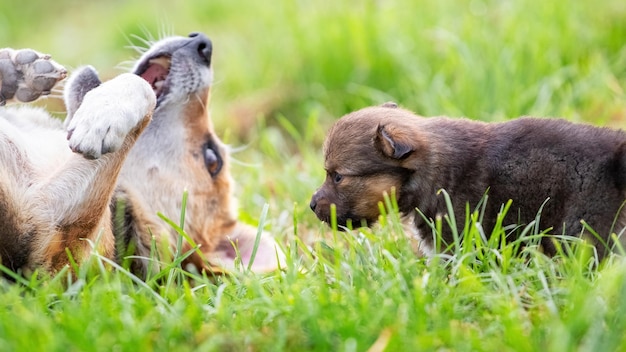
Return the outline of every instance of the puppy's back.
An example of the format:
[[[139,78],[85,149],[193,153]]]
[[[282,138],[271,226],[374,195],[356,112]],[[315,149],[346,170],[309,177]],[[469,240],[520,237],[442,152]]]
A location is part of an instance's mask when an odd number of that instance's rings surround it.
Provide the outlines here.
[[[489,171],[489,197],[493,207],[513,199],[512,211],[509,215],[509,221],[527,223],[535,219],[540,211],[540,228],[553,227],[553,234],[579,235],[584,230],[582,220],[607,241],[610,233],[621,231],[626,224],[620,209],[626,197],[626,160],[625,156],[626,136],[625,132],[568,122],[563,120],[523,118],[495,125],[485,156]],[[592,238],[602,256],[605,246],[600,239]],[[550,241],[543,243],[549,252],[554,250]],[[492,208],[493,214],[498,211]]]

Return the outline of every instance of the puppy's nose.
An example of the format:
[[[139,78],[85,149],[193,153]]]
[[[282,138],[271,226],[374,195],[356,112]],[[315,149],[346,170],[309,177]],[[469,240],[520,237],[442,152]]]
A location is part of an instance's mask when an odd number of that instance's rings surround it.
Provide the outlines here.
[[[315,211],[317,206],[317,202],[314,197],[310,203],[310,207],[312,211]]]
[[[194,46],[197,52],[202,59],[209,66],[211,62],[212,48],[212,43],[209,38],[202,33],[196,32],[189,34],[189,36],[192,40],[191,45]]]

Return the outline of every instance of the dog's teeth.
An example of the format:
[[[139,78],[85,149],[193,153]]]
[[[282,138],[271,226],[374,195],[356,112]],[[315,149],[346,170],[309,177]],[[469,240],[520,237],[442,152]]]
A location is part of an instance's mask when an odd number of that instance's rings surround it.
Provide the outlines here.
[[[169,68],[170,64],[170,59],[166,57],[161,56],[161,57],[154,58],[149,60],[149,63],[152,64],[157,64],[165,68]]]
[[[154,83],[154,88],[158,90],[162,89],[162,88],[164,84],[164,80],[159,80],[155,82]]]

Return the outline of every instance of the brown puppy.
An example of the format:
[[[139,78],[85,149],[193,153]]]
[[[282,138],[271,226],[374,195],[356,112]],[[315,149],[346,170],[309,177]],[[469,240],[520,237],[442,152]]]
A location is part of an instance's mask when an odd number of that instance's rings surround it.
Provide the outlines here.
[[[257,230],[238,222],[228,159],[228,149],[217,137],[209,117],[209,94],[212,81],[212,43],[206,36],[195,32],[187,37],[170,37],[153,44],[137,62],[132,73],[123,74],[103,84],[90,66],[74,72],[66,85],[64,94],[68,111],[65,126],[42,111],[31,108],[1,108],[0,113],[0,255],[2,264],[16,271],[31,271],[38,268],[54,273],[69,264],[68,249],[77,262],[83,262],[92,252],[94,243],[101,255],[121,261],[132,255],[132,268],[140,277],[161,264],[150,260],[153,247],[185,252],[192,248],[185,240],[183,248],[177,249],[179,233],[157,214],[162,214],[177,224],[184,209],[185,215],[183,229],[200,248],[202,255],[195,253],[187,260],[199,269],[229,270],[234,267],[238,252],[244,265],[251,261]],[[65,70],[34,50],[0,50],[0,104],[14,100],[25,102],[48,93],[56,81],[65,76]],[[252,269],[259,271],[271,270],[277,267],[282,256],[273,239],[262,234]],[[182,197],[186,191],[188,195],[187,207],[183,209]]]
[[[554,228],[550,233],[577,236],[583,232],[582,220],[586,221],[601,237],[602,241],[592,238],[601,258],[607,253],[603,241],[611,245],[610,234],[621,234],[626,225],[626,217],[621,207],[626,199],[626,136],[624,132],[572,123],[563,120],[523,118],[503,123],[489,123],[441,117],[423,118],[389,103],[379,107],[369,107],[344,116],[329,130],[324,147],[326,180],[312,197],[311,208],[322,221],[330,222],[330,204],[336,204],[337,224],[345,226],[349,218],[355,226],[364,223],[368,225],[377,220],[379,213],[377,203],[383,199],[383,193],[394,189],[400,212],[410,219],[421,238],[421,250],[427,253],[434,249],[430,229],[416,208],[432,219],[447,213],[443,196],[437,192],[442,188],[450,194],[456,219],[465,219],[465,208],[468,202],[472,210],[488,190],[488,197],[483,226],[488,234],[502,205],[511,198],[513,202],[504,224],[527,224],[534,220],[542,205],[540,224],[541,229]],[[554,244],[547,237],[541,242],[547,254],[555,254]],[[452,243],[451,231],[444,229],[442,236],[445,242]]]

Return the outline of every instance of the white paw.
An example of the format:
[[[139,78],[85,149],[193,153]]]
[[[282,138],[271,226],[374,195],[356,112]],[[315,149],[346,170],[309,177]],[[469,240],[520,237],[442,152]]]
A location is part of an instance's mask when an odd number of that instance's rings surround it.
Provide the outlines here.
[[[156,104],[156,97],[150,85],[140,77],[132,74],[123,74],[89,91],[85,96],[80,106],[70,121],[68,128],[68,139],[70,148],[75,152],[83,154],[87,158],[98,158],[103,154],[119,150],[127,136],[145,118],[149,118]]]

